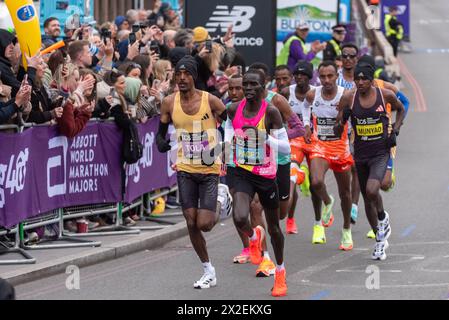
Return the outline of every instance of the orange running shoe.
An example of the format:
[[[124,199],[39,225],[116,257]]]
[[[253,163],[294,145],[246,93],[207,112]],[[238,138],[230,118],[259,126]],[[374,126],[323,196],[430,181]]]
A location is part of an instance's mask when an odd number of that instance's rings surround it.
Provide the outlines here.
[[[270,275],[274,275],[275,273],[276,266],[275,265],[271,260],[272,259],[266,258],[264,256],[263,260],[256,271],[256,277],[269,277]]]
[[[256,239],[252,241],[250,239],[250,260],[252,264],[258,265],[262,262],[263,258],[262,253],[262,243],[264,239],[265,235],[265,231],[264,230],[260,225],[253,229],[256,234]]]
[[[289,234],[297,234],[298,232],[296,223],[294,218],[287,218],[286,223],[286,233]]]
[[[275,283],[274,281],[274,286],[271,291],[272,296],[277,297],[286,296],[287,294],[286,276],[286,272],[285,267],[284,269],[280,271],[276,270],[275,273],[274,277]]]

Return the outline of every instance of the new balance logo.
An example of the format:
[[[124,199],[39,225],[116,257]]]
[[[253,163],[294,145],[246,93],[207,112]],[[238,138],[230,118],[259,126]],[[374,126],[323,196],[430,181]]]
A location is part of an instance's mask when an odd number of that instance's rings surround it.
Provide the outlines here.
[[[380,106],[376,109],[376,112],[384,112],[385,111],[382,105],[378,105]]]
[[[209,119],[209,116],[207,112],[202,118],[201,120],[205,120]]]
[[[251,25],[251,18],[253,18],[256,13],[256,9],[251,6],[233,6],[230,11],[228,5],[217,5],[215,10],[207,23],[205,27],[208,31],[212,33],[217,32],[218,27],[222,27],[221,28],[220,32],[225,33],[229,25],[233,23],[233,31],[237,33],[246,31],[250,29]]]

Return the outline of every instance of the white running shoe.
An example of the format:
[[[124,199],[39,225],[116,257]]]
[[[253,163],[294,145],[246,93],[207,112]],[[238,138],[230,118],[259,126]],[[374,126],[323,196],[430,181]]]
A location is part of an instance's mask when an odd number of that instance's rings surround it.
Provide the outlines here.
[[[205,272],[201,278],[201,279],[195,282],[194,284],[194,288],[199,289],[208,289],[208,288],[216,286],[217,282],[215,271],[212,275],[210,272]]]
[[[220,220],[223,220],[230,217],[232,214],[232,210],[233,200],[229,190],[228,186],[222,183],[218,184],[218,191],[217,200],[220,204]]]
[[[391,234],[391,228],[389,219],[389,215],[385,210],[385,216],[384,220],[380,221],[378,221],[378,230],[376,236],[376,240],[379,241],[384,241],[388,239]]]
[[[383,241],[380,241],[376,242],[372,256],[372,259],[375,260],[381,260],[381,261],[385,260],[387,256],[385,252],[389,245],[387,240]]]

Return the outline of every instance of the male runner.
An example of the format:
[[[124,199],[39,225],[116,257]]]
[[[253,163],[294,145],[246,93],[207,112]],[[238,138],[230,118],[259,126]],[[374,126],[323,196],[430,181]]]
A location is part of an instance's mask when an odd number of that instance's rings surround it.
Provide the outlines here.
[[[286,274],[283,258],[284,238],[279,225],[279,196],[276,178],[277,165],[276,160],[276,152],[290,153],[287,132],[283,126],[282,118],[278,110],[265,101],[264,96],[265,75],[257,70],[249,70],[243,77],[243,86],[246,98],[239,103],[233,103],[228,110],[228,115],[232,123],[226,121],[225,136],[225,141],[233,143],[233,159],[236,166],[234,178],[234,220],[238,229],[247,235],[250,240],[250,252],[251,260],[260,260],[262,251],[262,241],[265,237],[265,231],[259,226],[253,229],[248,220],[251,200],[257,192],[264,211],[270,236],[276,259],[275,281],[271,292],[272,296],[283,296],[287,295]]]
[[[277,93],[281,93],[284,89],[289,87],[291,85],[292,79],[292,74],[288,66],[286,65],[280,65],[275,68],[274,76],[276,87],[276,91]]]
[[[204,153],[213,148],[217,143],[216,119],[220,122],[220,115],[223,120],[227,118],[225,106],[218,98],[203,91],[196,90],[194,84],[198,74],[196,61],[191,56],[185,56],[177,64],[175,70],[175,79],[180,92],[170,95],[163,100],[159,128],[156,139],[159,152],[167,152],[172,148],[166,138],[169,123],[173,122],[176,132],[177,140],[179,145],[176,162],[178,186],[180,197],[180,201],[192,244],[203,265],[204,273],[200,279],[194,283],[194,288],[205,289],[217,284],[215,269],[211,264],[202,232],[210,232],[218,220],[217,205],[217,192],[219,180],[220,164],[215,162],[204,161]]]
[[[358,54],[359,50],[357,46],[353,44],[349,43],[342,46],[342,68],[339,72],[339,76],[337,80],[337,85],[343,87],[347,90],[351,90],[355,87],[354,78],[354,69],[357,63],[358,59]],[[357,176],[355,165],[351,166],[351,196],[352,200],[351,215],[351,222],[355,224],[357,220],[358,214],[358,205],[360,193],[360,189]],[[352,155],[353,153],[353,140],[351,135],[352,129],[349,124],[348,134],[350,135],[350,149]]]
[[[337,106],[344,92],[344,88],[337,85],[336,82],[338,75],[337,67],[333,61],[323,61],[318,68],[320,80],[322,85],[308,92],[304,104],[304,108],[303,119],[306,126],[310,127],[310,115],[312,112],[314,124],[314,129],[313,136],[316,141],[310,156],[311,162],[311,180],[312,188],[323,202],[325,205],[321,213],[321,222],[324,227],[330,227],[334,220],[332,209],[334,202],[333,196],[328,194],[326,188],[324,181],[325,175],[328,170],[332,169],[337,182],[344,222],[339,250],[351,250],[353,247],[350,218],[351,210],[351,200],[350,187],[351,177],[350,170],[354,162],[349,149],[348,129],[346,124],[341,135],[334,134],[333,130],[338,112]],[[326,242],[324,229],[320,227],[321,244]],[[307,131],[305,138],[307,143],[311,139],[310,131]],[[319,225],[319,221],[316,221],[316,225]]]
[[[312,143],[305,143],[304,137],[299,137],[290,140],[291,152],[290,187],[290,191],[288,217],[286,223],[286,230],[287,234],[292,234],[297,233],[297,226],[294,218],[294,214],[298,197],[296,189],[296,185],[300,186],[301,190],[305,196],[310,196],[310,189],[309,170],[307,166],[301,164],[305,156],[310,167],[310,162],[309,155],[311,151]],[[292,109],[302,121],[302,116],[303,102],[307,92],[315,88],[310,85],[310,81],[313,77],[313,65],[301,59],[296,65],[293,73],[296,84],[290,86],[282,91],[282,95],[287,98]],[[313,191],[312,194],[312,201],[314,206],[316,219],[320,220],[321,201]]]
[[[244,94],[242,80],[243,80],[242,75],[234,75],[229,80],[229,85],[228,94],[231,100],[231,102],[225,107],[229,108],[231,104],[243,100],[245,96]],[[275,266],[270,257],[266,249],[266,241],[264,238],[263,245],[264,255],[262,262],[256,261],[259,266],[255,276],[262,277],[267,277],[275,274]],[[233,259],[234,263],[239,263],[241,264],[250,262],[249,239],[250,238],[237,228],[237,231],[242,242],[243,246],[242,252]],[[232,197],[234,196],[235,184],[235,180],[234,176],[235,166],[234,162],[227,162],[227,168],[226,181],[231,193]],[[250,210],[250,221],[253,228],[260,226],[264,227],[264,221],[261,214],[254,214],[258,210]],[[227,121],[232,122],[229,118]]]
[[[396,181],[394,170],[393,160],[396,154],[396,147],[392,148],[391,147],[390,158],[387,165],[387,169],[381,185],[381,190],[387,192],[391,190],[394,186]],[[388,89],[394,92],[399,101],[404,105],[405,111],[405,117],[408,111],[409,105],[409,101],[407,97],[393,84],[379,79],[374,79],[373,85],[376,87],[383,89],[383,88]],[[369,55],[365,55],[360,58],[358,63],[361,65],[366,64],[370,66],[375,69],[375,58]],[[366,235],[368,238],[375,239],[375,235],[373,230],[370,230]],[[387,102],[387,113],[391,113],[391,106]],[[391,116],[389,118],[390,120],[389,133],[392,129]]]
[[[345,93],[341,100],[338,108],[339,112],[335,128],[336,134],[343,131],[346,122],[350,117],[354,128],[355,137],[354,144],[354,154],[361,191],[364,199],[367,218],[376,236],[376,243],[372,255],[372,259],[386,260],[386,255],[385,251],[389,245],[387,240],[391,233],[389,214],[384,210],[383,203],[379,190],[386,171],[388,161],[390,157],[390,149],[396,146],[396,140],[405,115],[404,107],[391,90],[376,88],[373,84],[375,70],[368,64],[357,64],[354,74],[357,90]],[[387,111],[387,104],[391,104],[391,110],[396,112],[396,120],[391,133],[388,132],[389,120],[389,115]]]

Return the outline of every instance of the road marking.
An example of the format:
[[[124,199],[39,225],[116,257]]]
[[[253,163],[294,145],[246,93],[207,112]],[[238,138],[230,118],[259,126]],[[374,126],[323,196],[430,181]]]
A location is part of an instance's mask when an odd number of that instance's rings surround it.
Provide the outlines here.
[[[337,273],[343,273],[347,272],[354,273],[352,272],[366,273],[366,270],[352,270],[345,269],[341,270],[336,270]],[[400,273],[403,271],[401,270],[385,270],[379,269],[379,272],[384,273],[382,272],[389,273]]]
[[[321,291],[309,298],[311,299],[308,300],[320,300],[329,296],[330,295],[330,291],[328,290],[325,290]]]
[[[401,237],[407,237],[416,227],[416,225],[411,225],[408,227],[402,232]]]
[[[437,53],[449,53],[449,48],[416,48],[412,51],[415,53],[426,53],[430,54]]]
[[[412,87],[415,97],[416,97],[417,109],[418,112],[425,112],[427,111],[427,107],[425,99],[422,91],[420,86],[405,64],[400,57],[397,59],[401,70],[405,77]]]

